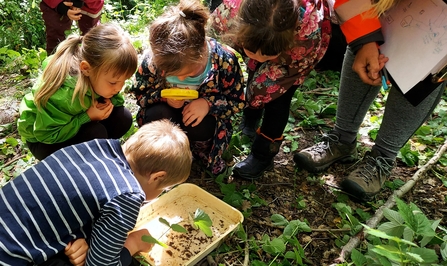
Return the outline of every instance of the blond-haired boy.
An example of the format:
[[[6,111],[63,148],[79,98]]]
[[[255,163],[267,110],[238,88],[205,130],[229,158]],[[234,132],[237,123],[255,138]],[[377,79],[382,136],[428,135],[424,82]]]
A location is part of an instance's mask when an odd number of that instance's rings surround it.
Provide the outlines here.
[[[129,265],[134,254],[152,247],[141,240],[142,231],[128,236],[128,232],[134,228],[141,205],[144,201],[154,199],[166,188],[184,182],[190,174],[192,158],[188,139],[182,130],[167,120],[151,122],[141,128],[121,147],[119,140],[105,139],[97,139],[61,149],[29,169],[4,186],[0,191],[0,265],[48,265],[53,260],[59,262],[68,259],[64,252],[65,247],[75,240],[84,238],[88,244],[88,250],[85,260],[85,265]]]

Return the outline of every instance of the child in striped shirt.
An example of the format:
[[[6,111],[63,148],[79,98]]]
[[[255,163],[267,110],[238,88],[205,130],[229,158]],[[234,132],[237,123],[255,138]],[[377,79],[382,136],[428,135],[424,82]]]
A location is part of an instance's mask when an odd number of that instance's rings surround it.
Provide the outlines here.
[[[147,251],[153,246],[141,240],[142,235],[149,234],[148,230],[137,231],[128,235],[135,225],[140,208],[144,201],[154,199],[165,189],[185,181],[189,175],[192,161],[188,138],[182,130],[167,120],[159,120],[143,126],[121,146],[119,140],[109,139],[97,139],[61,149],[27,170],[0,189],[0,265],[85,265],[114,265],[128,265],[132,263],[132,256],[141,251]],[[84,239],[89,251],[77,253],[77,258],[64,253],[67,246],[75,248],[72,241]]]

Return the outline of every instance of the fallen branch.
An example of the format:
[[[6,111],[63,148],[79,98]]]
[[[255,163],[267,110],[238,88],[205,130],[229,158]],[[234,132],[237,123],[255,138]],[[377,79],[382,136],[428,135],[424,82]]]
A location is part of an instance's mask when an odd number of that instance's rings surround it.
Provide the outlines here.
[[[311,94],[320,93],[326,91],[330,91],[334,89],[335,88],[330,87],[328,88],[318,88],[308,91],[304,91],[303,93],[307,94]],[[333,96],[335,96],[334,94]]]
[[[4,167],[8,166],[18,160],[26,157],[26,154],[18,156],[17,155],[14,157],[9,161],[2,166]]]
[[[244,257],[244,261],[243,266],[248,266],[249,264],[249,243],[247,240],[245,243],[244,254],[245,252]],[[244,230],[247,231],[247,228]]]
[[[386,208],[391,208],[396,204],[395,199],[396,197],[400,198],[404,195],[422,178],[423,174],[433,166],[440,158],[447,149],[447,139],[443,145],[439,148],[432,158],[413,175],[411,179],[407,181],[404,185],[397,190],[388,198],[387,202],[378,209],[373,217],[367,221],[366,225],[372,228],[376,228],[379,223],[383,217],[383,210]],[[339,257],[335,259],[335,263],[340,263],[344,262],[346,257],[360,244],[361,240],[366,237],[366,233],[363,230],[355,236],[351,238],[347,244],[343,247]]]

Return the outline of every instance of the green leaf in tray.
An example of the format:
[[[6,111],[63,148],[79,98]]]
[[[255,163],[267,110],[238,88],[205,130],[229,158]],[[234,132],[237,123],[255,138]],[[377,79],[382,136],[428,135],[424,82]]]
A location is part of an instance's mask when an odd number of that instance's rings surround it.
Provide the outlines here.
[[[142,241],[144,241],[148,243],[157,244],[165,248],[168,248],[168,246],[164,243],[156,239],[150,235],[143,235],[142,237]]]
[[[188,231],[182,226],[178,224],[172,224],[171,227],[172,230],[180,233],[188,233]]]
[[[211,228],[212,224],[212,221],[208,214],[207,214],[202,210],[199,207],[198,210],[197,208],[193,217],[193,221],[192,226],[196,229],[198,228],[209,237],[212,237],[212,232]],[[192,217],[191,213],[189,217]]]
[[[161,217],[159,218],[159,222],[169,227],[171,227],[171,226],[167,220]]]

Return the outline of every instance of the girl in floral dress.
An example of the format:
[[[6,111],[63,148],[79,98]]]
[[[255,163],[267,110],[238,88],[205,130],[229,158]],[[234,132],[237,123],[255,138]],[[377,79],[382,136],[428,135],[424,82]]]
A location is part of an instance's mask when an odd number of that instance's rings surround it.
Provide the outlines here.
[[[137,115],[138,126],[157,120],[166,118],[180,125],[182,129],[186,132],[191,144],[193,155],[203,163],[206,169],[216,175],[224,172],[227,168],[222,155],[227,148],[232,136],[232,126],[231,119],[234,114],[243,110],[245,104],[243,72],[240,67],[236,56],[229,48],[222,45],[215,40],[205,36],[205,29],[209,16],[209,10],[198,0],[181,0],[179,4],[168,9],[150,25],[150,48],[146,53],[142,62],[135,76],[137,80],[131,90],[136,97],[140,109]],[[161,97],[162,91],[173,87],[198,91],[198,98],[191,100],[181,100]]]
[[[249,105],[244,111],[243,119],[241,127],[244,134],[254,137],[250,155],[244,160],[235,165],[233,172],[234,176],[249,179],[256,179],[261,177],[265,171],[273,168],[273,158],[278,152],[283,138],[282,134],[287,123],[292,96],[327,50],[331,33],[329,7],[325,0],[225,0],[212,14],[212,29],[219,35],[231,46],[240,52],[246,60],[248,75],[246,87],[246,97]],[[256,129],[262,117],[260,128]]]

